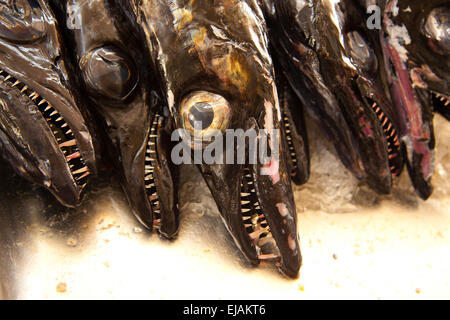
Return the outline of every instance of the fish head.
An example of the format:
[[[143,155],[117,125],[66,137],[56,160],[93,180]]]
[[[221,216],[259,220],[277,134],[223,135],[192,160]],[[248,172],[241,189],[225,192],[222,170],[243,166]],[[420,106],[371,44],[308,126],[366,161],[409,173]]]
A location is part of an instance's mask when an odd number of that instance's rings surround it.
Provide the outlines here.
[[[300,2],[275,0],[277,15],[275,22],[282,26],[275,32],[280,34],[281,41],[280,45],[288,56],[284,55],[281,59],[292,60],[291,66],[285,65],[285,73],[291,77],[291,84],[303,98],[305,103],[320,122],[326,134],[332,138],[341,159],[357,178],[364,180],[375,190],[381,193],[389,193],[392,186],[392,176],[400,174],[403,164],[400,147],[396,133],[396,122],[389,93],[385,88],[385,81],[380,75],[383,59],[382,51],[376,36],[367,29],[364,9],[353,1],[318,1]]]
[[[399,127],[401,138],[405,151],[405,157],[410,177],[418,195],[424,199],[428,198],[432,192],[431,178],[434,166],[433,162],[434,156],[435,141],[433,129],[433,111],[437,111],[446,116],[449,103],[448,79],[449,75],[448,44],[449,6],[445,1],[386,1],[382,3],[384,8],[383,20],[382,43],[386,64],[386,72],[391,90],[391,94],[399,122]]]
[[[75,65],[78,70],[93,112],[102,124],[111,160],[122,179],[123,188],[136,218],[148,229],[156,229],[159,234],[167,238],[174,238],[178,232],[177,169],[169,159],[171,146],[170,133],[171,121],[164,116],[167,112],[157,83],[153,78],[155,73],[139,26],[128,1],[105,1],[101,0],[85,1],[74,1],[65,2],[55,1],[60,18],[77,21],[65,28],[67,38],[72,39]]]
[[[439,112],[448,118],[450,105],[450,89],[449,85],[450,75],[450,62],[448,58],[450,54],[450,6],[447,1],[427,1],[426,3],[422,1],[399,1],[398,6],[399,12],[397,16],[393,18],[397,25],[403,25],[405,26],[411,41],[404,45],[407,51],[408,59],[407,65],[413,86],[428,91],[428,101],[420,101],[432,106],[433,110]]]
[[[55,16],[45,0],[15,0],[13,1],[1,1],[0,20],[0,141],[4,156],[18,174],[50,190],[62,204],[72,207],[79,205],[89,175],[96,172],[96,155],[92,130],[92,118],[83,107],[78,87],[70,75],[71,71],[66,64],[67,57]]]
[[[197,164],[211,191],[226,226],[244,256],[254,265],[267,260],[275,261],[283,273],[291,277],[298,276],[301,260],[297,229],[296,211],[285,161],[282,155],[284,151],[277,132],[280,127],[280,112],[265,26],[261,11],[256,1],[221,0],[213,3],[207,1],[177,2],[173,8],[170,1],[148,1],[141,4],[139,9],[147,36],[147,42],[155,44],[152,53],[159,66],[162,81],[165,85],[165,94],[180,136],[185,138],[174,148],[176,155],[181,149]],[[266,161],[250,161],[248,156],[256,142],[265,139],[268,143]]]

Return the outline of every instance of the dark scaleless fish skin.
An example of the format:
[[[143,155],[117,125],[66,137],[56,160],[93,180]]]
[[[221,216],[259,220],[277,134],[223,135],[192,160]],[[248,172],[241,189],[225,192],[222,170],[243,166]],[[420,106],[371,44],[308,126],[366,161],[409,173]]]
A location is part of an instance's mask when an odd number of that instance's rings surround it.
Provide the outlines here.
[[[164,116],[164,104],[160,97],[159,85],[155,80],[151,62],[140,27],[136,23],[136,18],[127,1],[101,0],[86,1],[82,0],[56,1],[52,2],[59,12],[60,20],[69,19],[72,23],[66,30],[66,36],[73,43],[74,61],[90,99],[90,105],[103,124],[111,150],[112,159],[122,176],[123,187],[135,215],[140,222],[149,229],[155,228],[162,235],[167,238],[176,237],[178,230],[178,168],[174,166],[170,158],[172,144],[170,137],[172,122]]]
[[[137,16],[146,33],[148,46],[159,71],[170,110],[180,129],[189,125],[182,121],[182,109],[190,99],[217,99],[228,106],[217,121],[224,125],[219,129],[279,129],[281,117],[271,58],[268,51],[268,43],[265,24],[261,9],[256,1],[218,0],[168,1],[153,0],[136,3]],[[269,228],[279,251],[278,263],[282,272],[291,277],[297,277],[301,263],[301,258],[297,230],[297,216],[284,156],[265,165],[237,165],[228,164],[198,165],[211,190],[226,225],[238,246],[249,261],[256,265],[262,260],[277,256],[265,253],[261,246],[268,241],[268,237],[259,238],[258,232],[269,234],[256,228],[249,213],[259,213],[258,224]],[[280,144],[280,154],[285,154],[284,145]],[[269,175],[261,174],[263,168]]]
[[[392,186],[392,176],[400,174],[403,166],[402,155],[396,134],[396,120],[389,94],[385,88],[386,80],[382,77],[383,57],[379,42],[366,28],[363,9],[352,1],[323,1],[265,0],[265,10],[270,29],[273,50],[282,67],[284,74],[302,102],[310,113],[322,126],[325,132],[334,144],[343,163],[358,178],[367,182],[371,188],[381,193],[389,193]]]
[[[378,5],[382,8],[383,20],[381,38],[387,66],[386,73],[389,78],[389,85],[400,125],[400,130],[402,141],[405,146],[408,171],[416,191],[421,198],[426,199],[431,195],[433,188],[431,182],[434,166],[434,154],[435,142],[433,128],[433,110],[448,118],[449,116],[450,94],[448,85],[450,76],[449,42],[450,6],[449,1],[379,1]],[[438,15],[435,10],[441,10],[437,19]]]
[[[2,155],[19,175],[50,190],[63,205],[74,207],[80,203],[82,192],[87,182],[87,176],[96,172],[96,155],[91,127],[93,123],[89,114],[81,106],[78,88],[70,75],[74,73],[66,65],[67,58],[55,18],[46,1],[38,0],[14,0],[0,3],[0,20],[0,146]]]

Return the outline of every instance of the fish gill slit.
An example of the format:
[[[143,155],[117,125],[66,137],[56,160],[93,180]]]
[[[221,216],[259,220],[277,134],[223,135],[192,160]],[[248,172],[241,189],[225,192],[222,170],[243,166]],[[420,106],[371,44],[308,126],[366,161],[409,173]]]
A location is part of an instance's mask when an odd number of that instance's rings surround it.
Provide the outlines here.
[[[259,260],[262,261],[277,261],[280,257],[279,251],[265,216],[261,208],[255,187],[254,177],[249,167],[245,165],[240,187],[240,201],[241,213],[244,226],[249,237],[255,246]]]
[[[369,103],[371,107],[375,113],[382,127],[387,144],[388,148],[388,157],[389,165],[391,172],[393,176],[399,176],[401,172],[401,167],[398,166],[397,161],[401,151],[398,133],[397,132],[393,124],[380,107],[377,102],[369,99]]]
[[[64,156],[71,173],[78,186],[82,189],[86,187],[88,177],[90,173],[89,169],[81,155],[76,138],[74,136],[72,130],[61,114],[46,100],[38,93],[28,86],[5,71],[0,68],[0,76],[4,79],[0,82],[5,83],[9,83],[14,88],[23,96],[27,98],[33,103],[34,103],[45,120],[58,144],[60,150]]]
[[[156,164],[157,152],[157,130],[163,120],[163,118],[157,114],[156,114],[151,124],[150,129],[145,156],[144,171],[145,188],[147,197],[148,197],[153,215],[153,224],[155,228],[159,230],[161,225],[161,205],[159,196],[155,181],[154,172]]]

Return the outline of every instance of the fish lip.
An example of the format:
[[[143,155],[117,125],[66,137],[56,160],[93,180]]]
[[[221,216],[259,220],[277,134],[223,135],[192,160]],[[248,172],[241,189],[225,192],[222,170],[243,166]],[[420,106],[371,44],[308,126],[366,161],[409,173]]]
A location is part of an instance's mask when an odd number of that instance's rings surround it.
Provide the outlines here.
[[[284,158],[279,159],[279,169],[274,171],[274,177],[262,174],[263,165],[255,164],[229,165],[198,165],[217,204],[223,220],[228,230],[242,253],[251,264],[257,265],[262,261],[268,260],[274,262],[283,274],[292,278],[298,277],[301,261],[301,256],[297,228],[297,219],[290,181]],[[258,128],[257,122],[253,118],[248,121],[248,127]],[[271,247],[268,252],[264,251],[263,246],[268,243]],[[272,200],[277,199],[277,204]]]
[[[22,145],[16,144],[9,138],[10,142],[16,146],[16,154],[21,153],[21,159],[27,162],[25,166],[30,169],[28,173],[22,172],[17,173],[28,179],[47,188],[63,204],[69,207],[77,207],[81,202],[81,195],[86,186],[87,178],[96,169],[92,165],[92,160],[88,165],[84,159],[85,149],[80,141],[80,137],[91,136],[76,131],[73,125],[67,121],[65,115],[72,110],[76,113],[76,108],[68,103],[64,105],[55,100],[45,92],[42,95],[39,84],[33,88],[29,87],[23,82],[1,68],[0,72],[3,90],[8,91],[9,95],[7,99],[12,99],[18,102],[16,107],[12,109],[5,106],[10,114],[14,113],[15,117],[9,117],[9,121],[15,124],[21,133]],[[46,144],[32,136],[31,128],[35,128],[39,138],[45,137]],[[88,154],[94,154],[92,149]],[[3,103],[7,103],[4,99]]]

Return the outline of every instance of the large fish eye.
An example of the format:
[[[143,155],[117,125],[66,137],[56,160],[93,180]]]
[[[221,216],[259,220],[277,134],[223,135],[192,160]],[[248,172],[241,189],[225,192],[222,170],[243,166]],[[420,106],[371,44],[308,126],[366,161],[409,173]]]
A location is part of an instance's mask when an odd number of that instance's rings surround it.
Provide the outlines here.
[[[346,34],[347,42],[348,46],[347,50],[347,54],[349,55],[354,66],[365,71],[373,71],[377,70],[378,66],[378,62],[373,50],[361,35],[358,31],[353,31]]]
[[[133,62],[126,54],[116,47],[110,46],[105,46],[90,51],[80,62],[85,80],[91,90],[100,95],[107,98],[122,101],[129,97],[137,86],[138,80],[138,74],[135,66]]]
[[[228,126],[231,112],[229,102],[220,95],[205,91],[196,91],[186,96],[181,102],[180,113],[181,126],[196,140],[200,139],[209,142],[212,136],[213,136],[219,131],[223,132]]]
[[[45,21],[42,10],[39,4],[36,0],[0,0],[0,38],[2,38],[12,42],[32,42],[41,38],[46,34],[45,27]]]
[[[440,7],[432,10],[428,16],[424,26],[424,35],[428,38],[436,45],[438,50],[446,54],[450,54],[450,9],[446,7]]]

